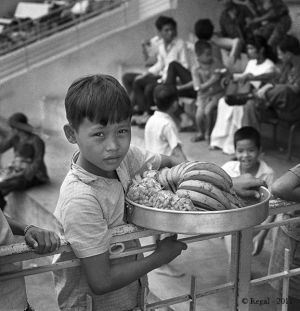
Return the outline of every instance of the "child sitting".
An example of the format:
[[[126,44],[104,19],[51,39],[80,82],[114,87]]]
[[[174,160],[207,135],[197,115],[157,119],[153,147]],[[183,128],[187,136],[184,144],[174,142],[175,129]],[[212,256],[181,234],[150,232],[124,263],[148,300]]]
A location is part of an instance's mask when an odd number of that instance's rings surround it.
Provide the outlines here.
[[[197,92],[197,100],[196,104],[197,108],[196,115],[196,122],[198,133],[192,138],[192,142],[197,142],[203,140],[209,140],[211,131],[214,124],[214,113],[217,108],[218,100],[223,96],[224,92],[220,82],[221,78],[221,72],[222,64],[218,60],[213,58],[212,53],[212,46],[208,41],[200,40],[195,43],[195,51],[198,64],[197,66],[193,68],[192,72],[194,88]]]
[[[237,160],[233,161],[229,161],[222,166],[222,167],[232,178],[240,176],[240,175],[249,174],[264,181],[269,188],[272,184],[274,179],[274,173],[273,169],[266,164],[267,163],[260,158],[261,147],[260,140],[260,136],[259,132],[255,129],[251,127],[243,127],[236,131],[234,135],[234,139],[235,155]],[[258,245],[258,240],[260,241],[261,237],[266,235],[267,231],[262,229],[253,239],[254,247],[253,253],[257,253],[257,247],[260,247],[262,245]],[[225,238],[226,247],[229,255],[231,252],[231,235],[227,235]]]
[[[178,107],[178,99],[176,87],[172,85],[158,85],[154,90],[154,100],[158,109],[148,120],[145,127],[145,148],[153,152],[169,156],[173,156],[177,158],[181,161],[185,161],[186,157],[182,149],[182,143],[178,136],[178,129],[176,124],[174,115]]]
[[[159,242],[156,250],[145,259],[135,255],[113,260],[109,260],[109,251],[111,236],[109,230],[125,223],[124,216],[124,205],[126,193],[133,176],[146,170],[149,164],[154,169],[174,166],[179,162],[170,157],[149,152],[143,152],[139,148],[130,146],[131,136],[131,125],[132,107],[126,91],[113,77],[106,75],[95,75],[81,78],[73,83],[68,90],[65,101],[66,115],[69,123],[64,126],[65,134],[70,143],[78,145],[79,151],[74,154],[70,170],[62,184],[56,209],[54,213],[62,225],[66,239],[70,244],[75,254],[80,260],[81,266],[55,272],[55,280],[59,305],[62,310],[92,309],[96,311],[110,310],[119,311],[131,310],[142,307],[146,291],[146,282],[145,275],[152,270],[169,262],[179,255],[186,246],[174,237],[169,237]],[[124,242],[126,249],[139,246],[137,239]],[[62,252],[55,261],[59,261],[68,258],[68,254]]]

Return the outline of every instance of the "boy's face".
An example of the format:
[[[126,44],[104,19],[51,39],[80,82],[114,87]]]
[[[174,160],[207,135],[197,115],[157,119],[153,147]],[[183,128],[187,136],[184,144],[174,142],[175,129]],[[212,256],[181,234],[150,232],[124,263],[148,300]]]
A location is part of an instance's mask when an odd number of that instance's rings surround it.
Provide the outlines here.
[[[256,59],[258,57],[258,53],[257,48],[250,44],[248,44],[247,47],[247,54],[250,60],[251,59]]]
[[[283,63],[288,63],[290,61],[291,57],[291,53],[287,51],[285,52],[283,52],[278,46],[277,48],[277,55],[279,60]]]
[[[239,161],[242,168],[248,170],[255,167],[257,164],[260,151],[259,150],[254,141],[250,139],[243,139],[245,140],[240,140],[236,142],[236,144],[235,153],[238,161]]]
[[[201,54],[197,54],[197,59],[200,64],[211,64],[213,60],[212,51],[210,48],[208,48],[204,50]]]
[[[127,153],[130,145],[131,137],[131,125],[130,118],[119,123],[109,123],[105,126],[101,125],[102,124],[92,122],[85,118],[78,128],[78,131],[72,130],[74,137],[72,142],[65,129],[66,135],[70,142],[79,144],[80,154],[79,160],[82,167],[92,173],[105,177],[111,176],[111,173],[115,171],[122,161]]]
[[[168,44],[168,43],[172,42],[172,41],[176,36],[177,35],[176,30],[171,24],[165,24],[160,31],[160,35],[163,40]]]

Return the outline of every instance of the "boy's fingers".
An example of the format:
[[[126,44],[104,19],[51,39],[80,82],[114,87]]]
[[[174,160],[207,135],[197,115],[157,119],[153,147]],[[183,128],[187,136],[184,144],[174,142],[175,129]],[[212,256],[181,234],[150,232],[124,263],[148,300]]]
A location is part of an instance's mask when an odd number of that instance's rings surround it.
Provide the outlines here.
[[[178,236],[177,234],[174,234],[170,237],[174,240],[177,240]]]

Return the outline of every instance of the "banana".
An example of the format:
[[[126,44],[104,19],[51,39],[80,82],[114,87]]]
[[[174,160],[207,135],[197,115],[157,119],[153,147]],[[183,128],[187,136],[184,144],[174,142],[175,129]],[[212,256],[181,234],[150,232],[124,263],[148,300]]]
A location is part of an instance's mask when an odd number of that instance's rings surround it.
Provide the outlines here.
[[[176,189],[179,181],[179,177],[178,170],[180,169],[180,165],[181,164],[177,165],[171,168],[172,173],[171,176],[172,174],[172,179],[174,186],[175,184]]]
[[[217,165],[213,163],[207,162],[193,161],[195,162],[192,162],[184,168],[184,174],[191,171],[196,170],[205,170],[213,172],[222,176],[227,182],[230,185],[230,189],[232,186],[232,182],[231,178],[222,168]]]
[[[175,193],[176,191],[176,187],[174,183],[173,182],[172,174],[173,170],[172,169],[168,169],[167,174],[166,172],[166,177],[169,187],[172,191],[173,192]]]
[[[214,211],[219,210],[223,210],[225,209],[223,205],[219,202],[213,198],[205,194],[196,191],[190,190],[181,189],[177,190],[176,194],[182,197],[186,197],[191,199],[195,206],[198,207],[202,208],[206,210]]]
[[[210,183],[198,180],[186,180],[179,184],[178,190],[179,189],[191,190],[194,191],[199,192],[208,196],[216,200],[221,204],[223,205],[225,209],[231,209],[231,203],[229,199],[223,194],[222,190],[221,190],[212,184]]]
[[[164,189],[171,190],[168,183],[166,175],[169,169],[168,168],[164,168],[159,172],[158,179],[160,183],[163,187]]]
[[[231,190],[230,192],[225,192],[225,191],[223,192],[224,196],[226,196],[234,206],[238,207],[237,208],[245,206],[244,202]]]
[[[214,172],[206,170],[195,170],[187,172],[183,175],[183,177],[179,182],[179,184],[187,180],[199,180],[210,183],[214,185],[222,190],[229,192],[231,187],[227,180],[225,178],[218,174]]]

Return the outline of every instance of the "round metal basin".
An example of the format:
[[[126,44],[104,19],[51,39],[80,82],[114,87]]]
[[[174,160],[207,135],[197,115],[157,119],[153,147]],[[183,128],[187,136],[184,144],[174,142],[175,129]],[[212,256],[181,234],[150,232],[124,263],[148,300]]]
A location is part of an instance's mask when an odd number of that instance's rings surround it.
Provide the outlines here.
[[[165,210],[148,207],[135,203],[128,199],[126,199],[127,205],[127,217],[128,221],[138,226],[150,229],[166,232],[188,234],[210,234],[242,230],[259,224],[267,218],[268,214],[268,209],[270,196],[270,192],[265,188],[261,186],[260,191],[261,197],[253,204],[242,208],[229,210],[200,212],[196,211],[183,211]]]

